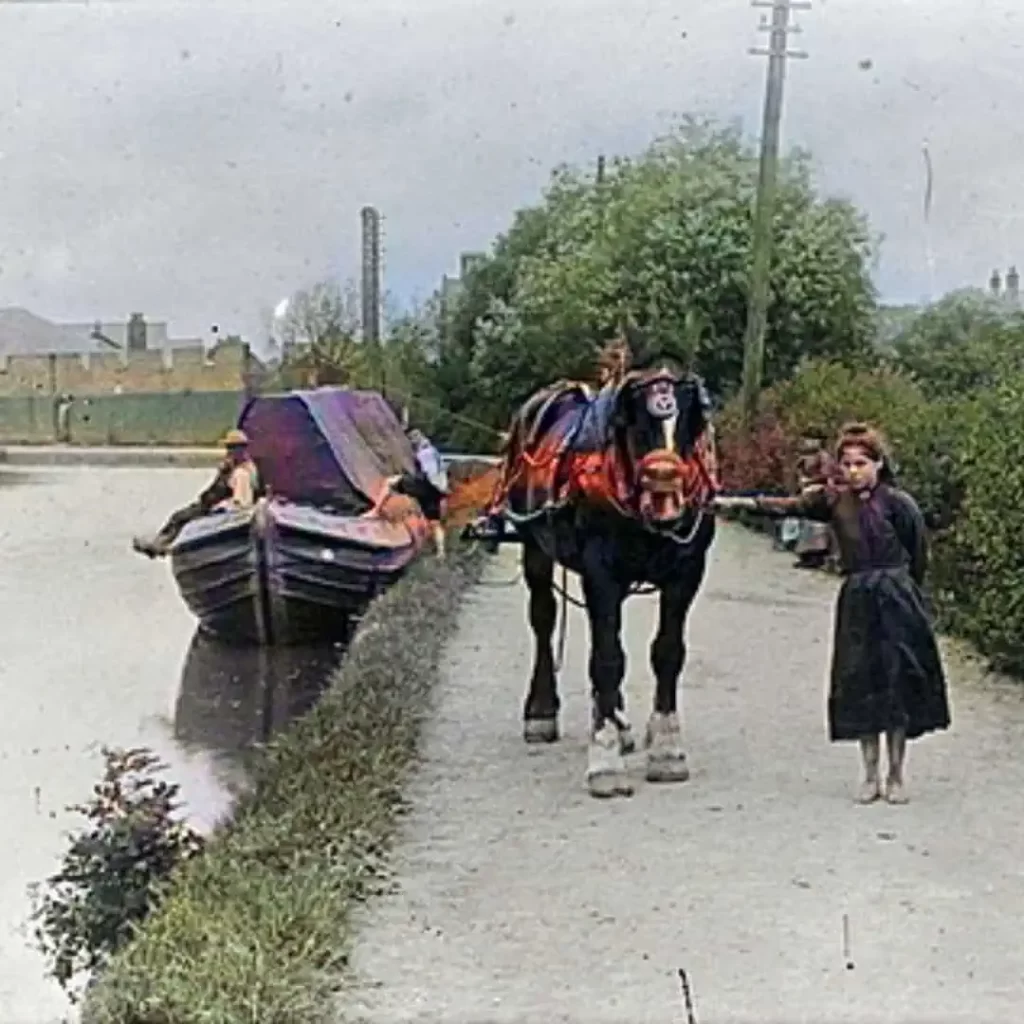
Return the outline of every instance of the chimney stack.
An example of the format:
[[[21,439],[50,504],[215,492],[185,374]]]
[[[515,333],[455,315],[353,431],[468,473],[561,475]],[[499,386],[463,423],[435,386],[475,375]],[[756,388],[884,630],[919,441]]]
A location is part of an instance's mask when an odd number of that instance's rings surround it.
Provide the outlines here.
[[[132,351],[141,351],[147,349],[147,325],[142,313],[131,313],[127,327],[127,350]]]

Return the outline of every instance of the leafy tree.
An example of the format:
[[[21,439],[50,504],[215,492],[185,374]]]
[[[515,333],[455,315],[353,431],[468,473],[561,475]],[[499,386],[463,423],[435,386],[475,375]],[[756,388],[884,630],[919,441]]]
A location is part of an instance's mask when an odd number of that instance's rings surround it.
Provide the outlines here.
[[[443,342],[439,379],[455,408],[494,427],[502,424],[515,400],[551,378],[590,372],[596,346],[625,322],[637,325],[655,345],[696,365],[716,393],[733,391],[741,375],[757,162],[755,153],[736,132],[690,120],[638,158],[612,161],[602,182],[568,168],[557,169],[540,207],[520,212],[489,258],[469,276]],[[864,220],[846,201],[819,199],[813,190],[808,157],[794,152],[781,166],[766,354],[768,381],[786,377],[803,357],[858,359],[870,357],[874,330],[874,294],[869,274],[873,243]]]
[[[890,358],[892,363],[913,378],[930,397],[943,399],[993,387],[1008,374],[1024,370],[1024,315],[1018,310],[983,292],[972,290],[963,290],[949,294],[919,314],[895,337]]]

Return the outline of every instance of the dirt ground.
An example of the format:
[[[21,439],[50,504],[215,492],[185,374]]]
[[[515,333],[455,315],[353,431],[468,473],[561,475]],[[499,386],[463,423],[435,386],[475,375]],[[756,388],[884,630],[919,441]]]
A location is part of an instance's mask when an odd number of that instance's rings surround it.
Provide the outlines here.
[[[376,1022],[685,1022],[677,970],[687,970],[700,1024],[715,1022],[1016,1022],[1024,1005],[1024,976],[1018,945],[1024,908],[1024,689],[982,677],[978,669],[951,657],[953,728],[910,745],[908,807],[856,806],[857,750],[825,742],[824,697],[834,579],[798,571],[762,537],[724,526],[691,624],[683,691],[684,735],[694,777],[686,784],[657,786],[644,782],[642,753],[633,757],[638,791],[632,799],[597,802],[584,789],[586,729],[586,627],[581,612],[572,610],[564,680],[563,741],[548,748],[523,745],[519,715],[531,650],[522,585],[502,586],[517,571],[511,554],[499,557],[467,605],[429,734],[399,860],[398,891],[369,908],[354,959],[357,986],[342,1000],[345,1016]],[[627,609],[628,709],[637,727],[651,708],[647,645],[654,624],[651,598],[633,598]]]

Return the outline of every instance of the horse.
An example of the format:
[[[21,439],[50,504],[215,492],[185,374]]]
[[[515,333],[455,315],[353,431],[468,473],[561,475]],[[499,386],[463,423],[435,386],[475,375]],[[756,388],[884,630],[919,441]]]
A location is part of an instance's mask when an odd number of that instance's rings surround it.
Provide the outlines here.
[[[656,683],[652,709],[646,730],[646,779],[652,782],[683,782],[690,776],[679,721],[677,694],[686,658],[685,632],[688,614],[703,582],[716,527],[709,506],[716,490],[713,435],[708,395],[700,378],[665,359],[651,358],[645,367],[613,366],[615,353],[602,367],[603,384],[596,395],[588,384],[562,380],[529,396],[513,416],[503,454],[500,483],[485,519],[501,530],[503,521],[512,522],[522,542],[522,571],[528,591],[528,617],[534,638],[534,661],[523,709],[523,736],[528,744],[558,741],[560,701],[552,642],[558,615],[555,585],[555,565],[580,575],[590,634],[589,675],[592,707],[586,783],[595,798],[632,795],[623,756],[636,748],[621,692],[626,662],[621,639],[623,603],[643,585],[659,592],[658,628],[649,652]]]

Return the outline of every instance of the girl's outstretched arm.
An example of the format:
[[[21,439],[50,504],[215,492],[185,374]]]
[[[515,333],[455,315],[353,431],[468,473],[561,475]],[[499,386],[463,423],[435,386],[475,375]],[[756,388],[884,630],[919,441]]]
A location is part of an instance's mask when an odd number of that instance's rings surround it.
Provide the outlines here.
[[[773,518],[795,516],[825,522],[831,520],[831,506],[824,486],[817,486],[806,489],[800,496],[773,496],[763,495],[740,497],[718,496],[711,502],[715,510],[743,510]]]

